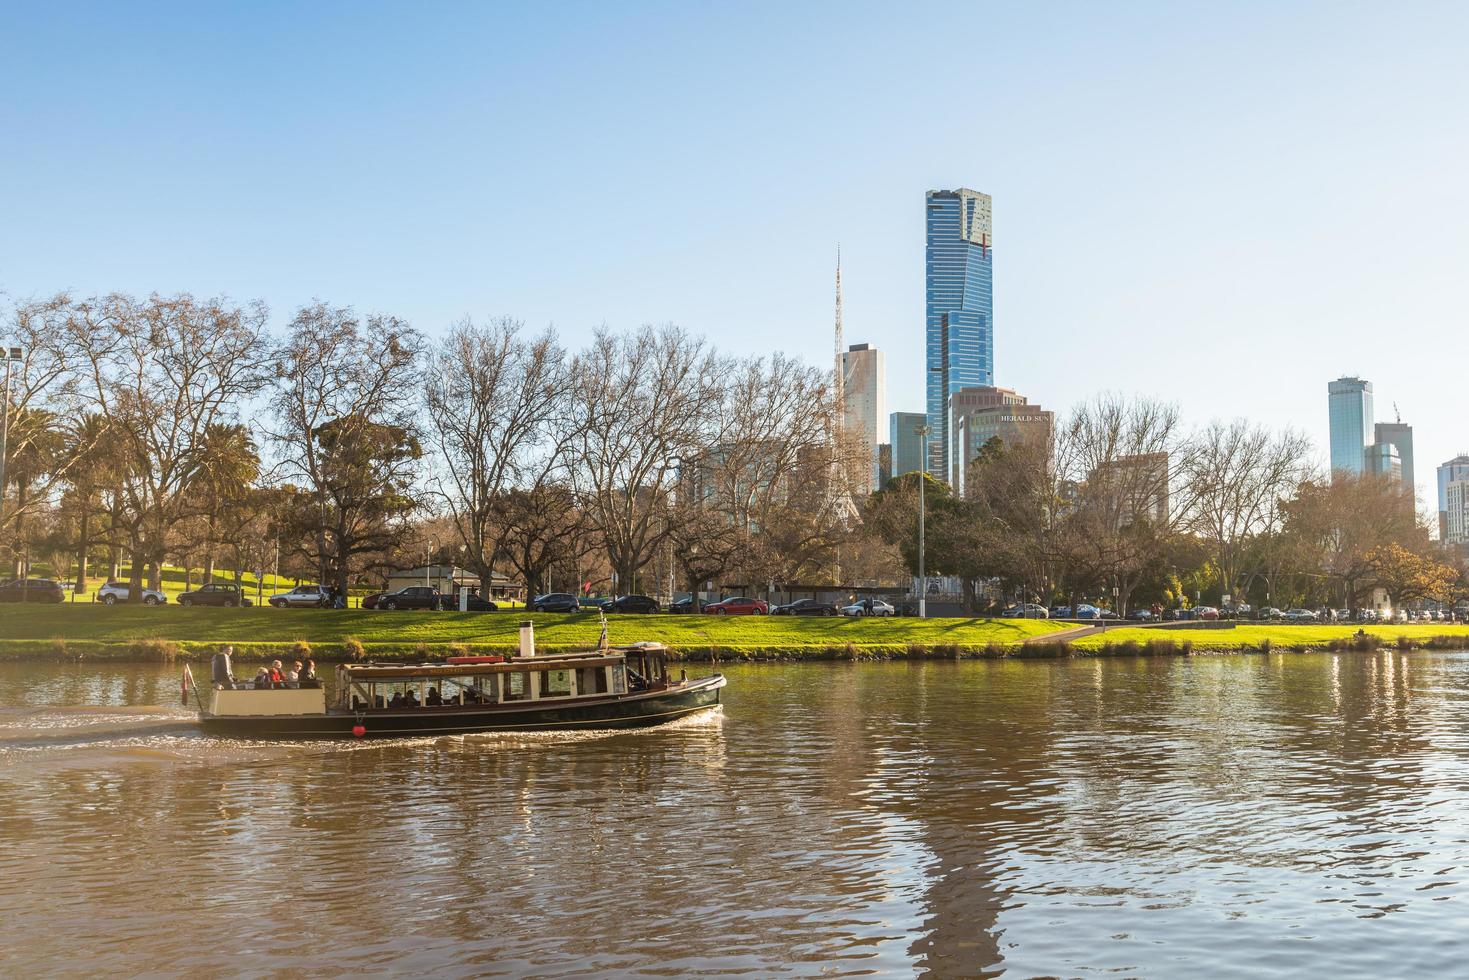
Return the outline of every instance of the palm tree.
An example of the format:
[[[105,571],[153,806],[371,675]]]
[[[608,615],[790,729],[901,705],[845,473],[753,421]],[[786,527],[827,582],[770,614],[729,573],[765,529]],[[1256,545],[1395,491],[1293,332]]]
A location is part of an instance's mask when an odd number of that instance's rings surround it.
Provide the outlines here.
[[[206,426],[198,451],[196,473],[189,489],[200,497],[198,512],[204,516],[206,529],[204,583],[212,582],[219,527],[228,509],[243,502],[260,473],[260,461],[256,447],[247,428],[240,424],[213,423]]]

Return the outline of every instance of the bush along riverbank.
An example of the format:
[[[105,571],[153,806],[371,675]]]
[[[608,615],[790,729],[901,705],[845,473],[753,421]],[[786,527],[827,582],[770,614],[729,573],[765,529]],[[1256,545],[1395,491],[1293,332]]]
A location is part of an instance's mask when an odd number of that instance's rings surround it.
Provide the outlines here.
[[[1040,641],[1025,643],[991,643],[976,647],[950,644],[808,646],[792,649],[748,649],[717,646],[670,648],[670,661],[694,664],[967,660],[1150,657],[1326,652],[1376,652],[1382,650],[1464,650],[1469,642],[1463,634],[1383,637],[1369,634],[1301,644],[1273,643],[1268,638],[1253,644],[1220,645],[1166,637],[1095,642]],[[383,661],[421,662],[459,656],[514,655],[515,647],[498,644],[365,644],[350,637],[343,643],[312,644],[305,641],[232,643],[236,663],[313,658],[320,663]],[[123,642],[55,640],[0,641],[0,660],[102,661],[141,662],[207,661],[223,644],[216,642],[180,642],[157,637]],[[539,647],[546,654],[560,651]]]

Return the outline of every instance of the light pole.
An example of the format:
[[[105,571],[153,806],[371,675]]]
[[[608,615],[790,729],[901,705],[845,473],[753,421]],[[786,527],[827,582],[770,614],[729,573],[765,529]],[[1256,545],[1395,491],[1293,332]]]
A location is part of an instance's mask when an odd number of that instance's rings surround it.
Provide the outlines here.
[[[432,553],[436,543],[433,539],[429,539],[426,549],[426,554],[424,580],[425,587],[428,587],[430,583],[429,579],[430,573],[429,566],[431,559]]]
[[[926,511],[926,488],[928,453],[928,437],[931,431],[929,426],[925,424],[916,428],[915,433],[921,437],[922,460],[924,461],[924,469],[919,472],[920,489],[918,539],[918,572],[920,593],[918,602],[919,618],[926,618],[925,535]]]
[[[5,375],[3,393],[3,411],[0,411],[0,511],[2,513],[6,487],[5,466],[7,451],[8,423],[12,365],[22,361],[22,349],[18,347],[11,347],[1,352],[5,365]]]

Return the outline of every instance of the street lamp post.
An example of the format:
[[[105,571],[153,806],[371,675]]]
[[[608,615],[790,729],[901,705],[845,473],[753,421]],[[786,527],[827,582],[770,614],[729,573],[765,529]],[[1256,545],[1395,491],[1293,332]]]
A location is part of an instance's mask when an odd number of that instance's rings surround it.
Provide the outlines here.
[[[5,363],[5,374],[3,392],[3,408],[0,408],[0,510],[2,512],[6,486],[5,467],[7,451],[8,423],[12,365],[22,361],[22,350],[18,347],[11,347],[0,352]]]
[[[427,588],[430,584],[430,564],[432,553],[436,543],[433,539],[429,539],[426,549],[426,553],[424,583]]]
[[[921,437],[922,457],[925,467],[919,474],[920,489],[918,539],[919,614],[919,618],[926,618],[926,596],[925,549],[926,489],[928,450],[928,436],[931,430],[927,424],[916,427],[915,432]]]

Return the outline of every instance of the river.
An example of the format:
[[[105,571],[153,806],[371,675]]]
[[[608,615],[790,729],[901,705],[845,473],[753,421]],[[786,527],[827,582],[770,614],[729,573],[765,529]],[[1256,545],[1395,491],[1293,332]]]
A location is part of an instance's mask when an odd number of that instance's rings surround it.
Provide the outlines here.
[[[730,666],[724,707],[664,727],[629,733],[523,734],[355,743],[251,743],[202,738],[179,706],[176,670],[144,665],[0,663],[0,974],[268,973],[441,975],[1066,976],[1456,975],[1463,968],[1469,867],[1469,653],[1396,653],[1058,661]]]

